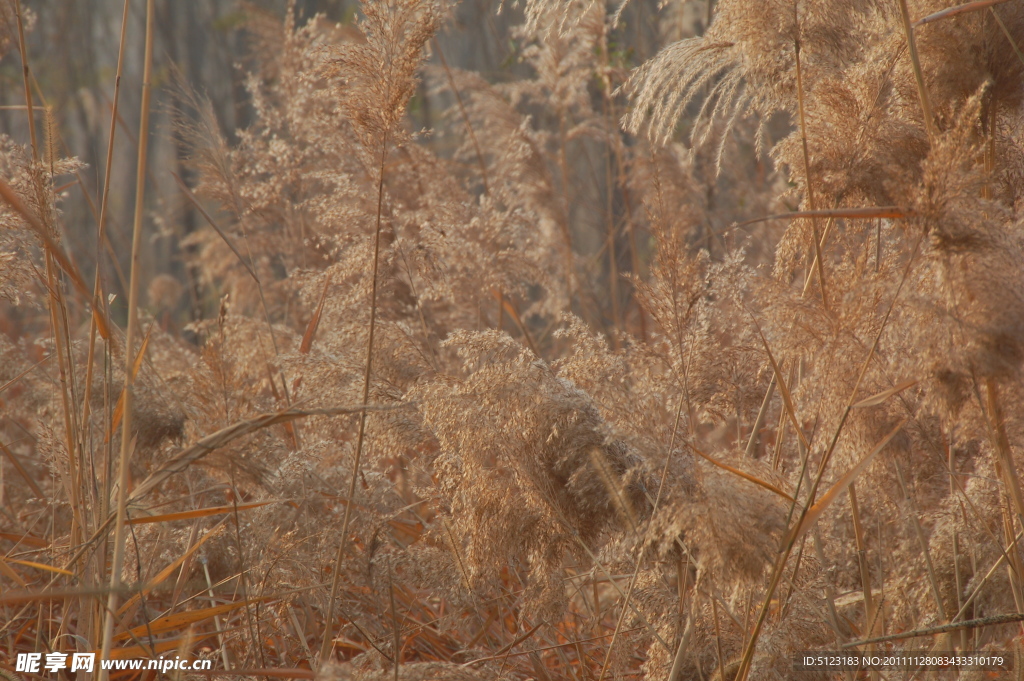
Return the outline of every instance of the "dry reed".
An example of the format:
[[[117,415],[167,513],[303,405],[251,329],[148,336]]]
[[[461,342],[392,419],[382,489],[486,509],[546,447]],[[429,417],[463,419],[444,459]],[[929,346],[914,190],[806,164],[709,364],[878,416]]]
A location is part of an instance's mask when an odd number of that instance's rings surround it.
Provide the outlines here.
[[[154,52],[154,0],[147,2],[132,232],[127,283],[109,280],[100,261],[115,198],[119,97],[133,39],[125,1],[92,262],[64,225],[62,175],[78,172],[78,160],[58,158],[60,125],[29,68],[33,16],[15,0],[0,0],[0,46],[20,58],[25,134],[0,138],[0,590],[0,674],[13,679],[17,653],[94,652],[117,657],[191,656],[215,661],[215,676],[414,681],[791,678],[798,650],[999,650],[1020,659],[1024,592],[1024,419],[1024,135],[1024,8],[1016,2],[916,0],[719,0],[692,14],[688,4],[526,1],[514,33],[518,61],[496,77],[458,64],[447,40],[459,6],[425,0],[363,0],[351,22],[242,8],[252,45],[245,83],[252,124],[228,134],[195,83],[176,78],[173,134],[188,148],[172,212],[147,195],[150,96],[165,58]],[[178,243],[191,280],[147,269],[147,238],[194,211],[196,228]],[[631,25],[653,8],[660,51],[641,63]],[[45,110],[45,141],[37,140],[35,110]]]

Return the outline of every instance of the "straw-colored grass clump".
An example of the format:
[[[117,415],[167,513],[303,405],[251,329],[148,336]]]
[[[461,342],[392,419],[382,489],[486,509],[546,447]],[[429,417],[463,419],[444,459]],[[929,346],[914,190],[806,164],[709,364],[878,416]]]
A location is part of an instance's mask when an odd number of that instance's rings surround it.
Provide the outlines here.
[[[426,0],[363,0],[351,22],[243,9],[253,46],[244,83],[253,118],[242,130],[225,130],[199,84],[175,77],[172,131],[149,128],[150,101],[143,96],[135,171],[137,209],[120,279],[66,228],[69,186],[90,193],[80,162],[64,153],[54,112],[0,141],[0,493],[0,673],[25,651],[106,652],[144,658],[175,654],[212,660],[218,674],[274,672],[333,681],[474,681],[478,679],[790,679],[800,650],[993,650],[1020,657],[1024,599],[1024,382],[1024,138],[1024,5],[1012,1],[951,4],[934,0],[725,0],[689,5],[528,2],[505,9],[517,58],[496,75],[446,57],[460,7]],[[27,37],[37,18],[0,0],[0,45],[24,72],[22,112],[40,107]],[[173,211],[155,216],[146,173],[166,175],[144,140],[170,134],[183,152]],[[145,44],[147,91],[165,96],[151,0],[143,36],[126,20],[121,50]],[[152,268],[155,226],[175,237],[179,265]],[[107,171],[95,201],[97,238],[108,230],[110,191],[126,193]],[[111,124],[106,171],[123,130]]]

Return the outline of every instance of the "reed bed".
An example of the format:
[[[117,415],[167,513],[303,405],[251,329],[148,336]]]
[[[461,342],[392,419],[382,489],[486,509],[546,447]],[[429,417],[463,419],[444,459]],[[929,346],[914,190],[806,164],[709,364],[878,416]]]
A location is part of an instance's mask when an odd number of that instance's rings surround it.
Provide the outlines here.
[[[362,0],[348,22],[241,7],[251,51],[242,61],[252,124],[226,133],[210,100],[154,47],[159,12],[153,1],[124,3],[102,183],[89,187],[46,99],[58,96],[34,79],[33,8],[0,0],[0,45],[17,69],[26,134],[0,137],[0,677],[16,681],[48,676],[15,670],[18,654],[92,652],[104,657],[210,659],[213,672],[171,671],[173,679],[313,678],[330,681],[913,679],[919,671],[794,672],[800,651],[992,651],[1016,660],[1014,672],[930,671],[931,678],[1024,679],[1024,380],[1024,3],[993,0],[739,0],[614,3],[536,0],[486,11],[512,13],[515,60],[497,76],[450,63],[444,53],[459,5],[438,0]],[[173,135],[186,149],[171,212],[146,192],[172,175],[146,152],[159,135]],[[73,190],[93,205],[91,246],[75,242],[64,206]],[[109,242],[110,201],[133,195],[131,242]],[[182,266],[158,272],[146,254],[156,236],[172,235]],[[174,92],[173,130],[150,126],[152,91]],[[124,60],[142,62],[142,98],[120,101]],[[132,191],[111,171],[127,138],[136,152]],[[157,671],[97,671],[54,678],[152,681]],[[128,130],[117,111],[138,104],[140,129]],[[642,26],[654,26],[658,50],[642,55]]]

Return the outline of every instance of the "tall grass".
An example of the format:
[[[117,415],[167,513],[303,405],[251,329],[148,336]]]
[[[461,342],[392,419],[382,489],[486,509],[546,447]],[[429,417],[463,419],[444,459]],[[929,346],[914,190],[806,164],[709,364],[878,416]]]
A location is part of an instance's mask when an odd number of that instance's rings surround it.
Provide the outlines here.
[[[912,0],[784,0],[614,4],[530,0],[513,12],[515,61],[495,74],[444,58],[460,7],[427,0],[364,0],[349,23],[243,6],[250,126],[226,132],[200,82],[171,78],[173,131],[150,125],[151,96],[172,66],[157,47],[160,6],[125,1],[98,212],[67,216],[71,186],[92,200],[76,158],[64,158],[55,82],[34,80],[33,13],[15,0],[0,0],[0,43],[20,67],[17,112],[27,123],[0,142],[0,675],[14,680],[17,655],[29,652],[213,659],[216,676],[372,680],[785,679],[801,650],[992,650],[1024,663],[1024,503],[1019,470],[1024,460],[1024,136],[1024,7],[1017,2]],[[136,149],[133,239],[120,245],[132,267],[120,285],[100,258],[119,187],[115,136]],[[122,76],[142,49],[140,129],[120,119]],[[147,249],[171,234],[183,267],[156,271]],[[163,167],[148,141],[171,134],[187,173]],[[800,678],[914,678],[915,671],[803,672]],[[68,220],[95,220],[95,256],[66,227]],[[80,677],[155,679],[154,672],[96,673]],[[174,226],[194,209],[205,221],[191,232]],[[181,194],[157,196],[172,172]],[[641,56],[652,25],[661,49]],[[970,669],[939,678],[989,678]]]

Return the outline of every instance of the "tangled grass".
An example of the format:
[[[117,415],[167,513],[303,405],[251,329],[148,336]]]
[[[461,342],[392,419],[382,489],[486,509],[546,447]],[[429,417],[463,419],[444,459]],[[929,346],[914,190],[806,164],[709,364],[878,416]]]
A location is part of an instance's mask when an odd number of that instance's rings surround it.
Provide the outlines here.
[[[251,11],[248,29],[256,39],[246,83],[255,123],[226,138],[209,103],[182,82],[176,132],[187,144],[194,183],[179,179],[182,200],[203,222],[179,241],[188,279],[147,269],[139,256],[154,217],[145,200],[149,101],[143,97],[131,265],[124,288],[109,279],[104,262],[80,263],[62,228],[65,181],[81,164],[60,154],[53,122],[0,145],[0,452],[0,638],[0,673],[12,678],[18,652],[96,652],[117,657],[191,656],[216,660],[216,677],[280,676],[329,680],[789,679],[799,650],[998,650],[1022,663],[1024,493],[1024,220],[1024,5],[1014,0],[949,6],[936,0],[718,0],[708,25],[632,65],[620,8],[583,0],[525,3],[517,75],[502,79],[448,66],[436,39],[453,7],[433,0],[364,0],[352,25]],[[3,0],[1,45],[22,62],[29,121],[34,105],[22,7]],[[413,110],[429,101],[448,105],[432,131],[416,131]],[[153,0],[148,1],[145,79],[152,79]],[[103,241],[112,153],[96,216]],[[688,7],[662,7],[666,27]],[[993,678],[969,669],[940,678]],[[110,675],[149,681],[151,672]]]

